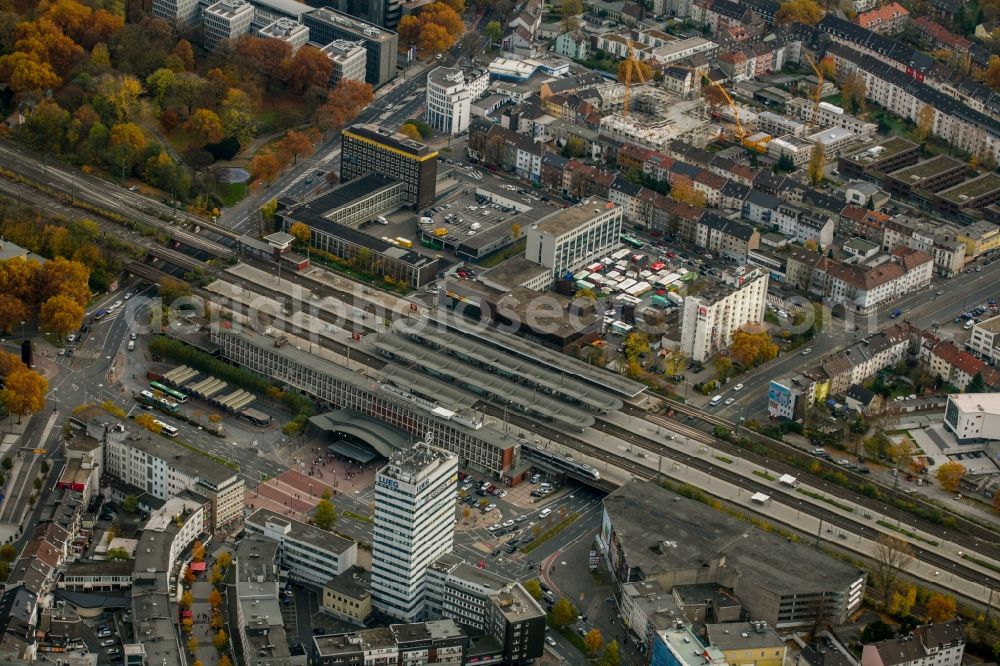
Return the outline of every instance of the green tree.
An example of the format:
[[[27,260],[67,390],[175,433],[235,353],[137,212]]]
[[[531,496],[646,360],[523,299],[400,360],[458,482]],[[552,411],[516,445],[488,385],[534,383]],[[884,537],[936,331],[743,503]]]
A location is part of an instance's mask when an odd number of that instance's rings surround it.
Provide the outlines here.
[[[776,165],[776,170],[788,173],[795,170],[795,166],[793,158],[787,154],[782,154]]]
[[[534,599],[538,600],[542,598],[542,590],[539,581],[536,579],[530,579],[524,583],[524,588]]]
[[[966,388],[966,393],[977,393],[986,392],[987,388],[981,372],[977,372]]]
[[[562,0],[561,8],[562,26],[564,32],[569,32],[575,30],[579,25],[579,17],[583,12],[583,8],[581,0]]]
[[[129,559],[128,551],[123,548],[112,548],[107,551],[106,555],[107,559],[112,560],[120,560],[124,561]]]
[[[502,27],[500,22],[496,20],[491,20],[486,24],[484,34],[491,39],[491,44],[500,42],[502,38]]]
[[[333,506],[330,500],[322,499],[317,503],[313,519],[315,524],[322,529],[329,530],[336,520],[336,514]]]
[[[570,624],[576,620],[578,613],[576,608],[568,598],[562,596],[553,606],[552,611],[553,623],[558,627],[564,627]]]
[[[126,513],[133,514],[135,513],[138,507],[138,499],[135,495],[129,494],[124,499],[123,504],[123,508]]]

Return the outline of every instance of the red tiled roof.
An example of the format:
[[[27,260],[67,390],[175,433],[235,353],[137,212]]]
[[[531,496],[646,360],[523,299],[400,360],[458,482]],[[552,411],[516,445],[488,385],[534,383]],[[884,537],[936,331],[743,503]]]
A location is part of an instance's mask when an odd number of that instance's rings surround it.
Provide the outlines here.
[[[969,49],[973,45],[971,41],[948,30],[939,24],[926,17],[919,17],[913,21],[927,34],[933,39],[938,42],[954,49],[965,50]]]
[[[889,21],[900,16],[904,17],[910,14],[904,7],[895,2],[876,9],[860,14],[855,18],[855,23],[863,27],[868,28],[873,24],[881,22]]]

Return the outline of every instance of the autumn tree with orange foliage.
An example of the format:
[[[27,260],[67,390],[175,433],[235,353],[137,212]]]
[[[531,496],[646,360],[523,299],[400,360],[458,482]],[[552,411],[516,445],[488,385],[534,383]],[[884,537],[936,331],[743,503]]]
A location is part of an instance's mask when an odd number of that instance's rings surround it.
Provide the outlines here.
[[[284,78],[290,91],[300,95],[306,92],[310,87],[324,88],[328,85],[332,72],[333,64],[329,57],[316,48],[307,45],[301,47],[284,65]]]
[[[329,92],[324,103],[317,108],[314,117],[314,123],[325,131],[338,131],[344,128],[366,108],[375,99],[371,84],[353,80],[341,80],[334,89]]]
[[[926,605],[927,621],[933,623],[944,622],[955,618],[957,610],[956,600],[949,595],[935,594],[931,596]]]
[[[267,185],[271,184],[281,171],[281,164],[278,158],[273,152],[265,150],[256,154],[250,162],[248,166],[249,170],[255,181],[259,181]]]
[[[63,338],[80,328],[85,313],[84,308],[71,298],[64,295],[57,295],[48,299],[42,304],[39,315],[39,323],[42,329],[56,334],[59,338]]]
[[[706,198],[705,193],[695,189],[691,180],[685,177],[680,177],[671,183],[670,196],[675,199],[693,206],[704,207],[706,202]]]
[[[781,4],[778,10],[775,14],[775,25],[784,25],[790,23],[800,23],[804,25],[811,26],[819,22],[823,15],[823,11],[815,0],[788,0]]]
[[[464,32],[464,26],[459,15],[452,6],[443,2],[435,2],[423,7],[418,14],[403,17],[398,26],[400,43],[404,45],[415,44],[422,53],[440,53],[448,50]]]
[[[312,153],[314,148],[312,141],[307,134],[297,131],[289,130],[278,144],[278,151],[284,155],[286,159],[291,159],[293,163],[297,163],[298,158]]]
[[[418,129],[414,124],[407,122],[400,126],[399,132],[410,138],[418,141],[422,141],[422,138]]]
[[[30,413],[36,413],[42,410],[45,404],[45,396],[48,390],[48,384],[45,379],[22,364],[21,368],[17,368],[8,373],[4,379],[4,387],[0,392],[0,401],[9,413],[17,414],[19,418]]]

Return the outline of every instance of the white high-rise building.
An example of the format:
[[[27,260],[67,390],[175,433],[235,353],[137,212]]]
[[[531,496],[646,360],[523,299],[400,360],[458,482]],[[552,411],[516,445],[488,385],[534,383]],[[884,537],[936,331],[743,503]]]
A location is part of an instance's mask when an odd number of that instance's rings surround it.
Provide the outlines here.
[[[331,61],[333,65],[330,81],[331,85],[335,86],[342,80],[353,80],[364,82],[365,78],[367,58],[367,53],[363,42],[344,39],[338,39],[325,46],[321,50]]]
[[[755,268],[740,267],[724,274],[722,280],[699,294],[686,297],[684,304],[681,335],[681,350],[695,362],[703,362],[716,353],[730,346],[733,333],[745,325],[763,322],[769,277],[765,272]]]
[[[556,279],[604,256],[621,246],[623,208],[607,200],[594,196],[577,205],[553,212],[525,230],[526,242],[525,256],[528,260],[551,269],[551,277]]]
[[[204,10],[203,15],[203,46],[210,51],[224,41],[236,39],[242,35],[248,33],[255,15],[254,7],[244,0],[220,0]]]
[[[482,69],[464,70],[456,68],[438,67],[429,72],[427,79],[425,120],[436,130],[454,135],[460,134],[469,129],[471,102],[478,99],[487,91],[489,78],[488,71]]]
[[[439,556],[450,551],[453,545],[458,461],[456,455],[422,442],[410,448],[395,453],[389,463],[377,473],[375,489],[375,516],[372,559],[371,594],[373,606],[388,615],[406,622],[415,622],[424,614],[426,570]]]
[[[200,13],[201,7],[198,0],[153,0],[152,7],[152,12],[154,16],[173,22],[180,28],[188,27],[197,22]]]

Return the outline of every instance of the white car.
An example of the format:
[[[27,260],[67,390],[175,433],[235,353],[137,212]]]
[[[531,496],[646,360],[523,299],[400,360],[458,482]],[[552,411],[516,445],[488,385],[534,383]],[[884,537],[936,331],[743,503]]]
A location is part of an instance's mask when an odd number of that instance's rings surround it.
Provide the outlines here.
[[[545,642],[550,646],[555,647],[556,645],[556,641],[550,636],[545,636]]]
[[[491,504],[487,505],[484,510],[484,513],[488,513],[496,509],[496,505],[491,503]]]
[[[515,521],[511,519],[509,519],[503,522],[503,526],[507,528],[513,527],[515,523]]]
[[[725,400],[725,405],[727,405],[727,406],[732,404],[735,402],[735,398],[731,397],[730,397]]]
[[[493,532],[497,529],[498,529],[500,525],[498,522],[497,524],[493,524],[488,526],[487,528],[489,532]]]
[[[739,383],[733,388],[734,392],[738,392],[744,388],[744,384],[740,383]]]
[[[500,491],[496,492],[496,496],[503,498],[504,497],[509,493],[505,490],[498,490]]]
[[[811,348],[807,348],[800,353],[803,355],[807,355],[811,354],[812,351]]]
[[[552,510],[548,508],[542,510],[539,514],[539,518],[542,519],[546,518],[546,517],[552,513]]]

